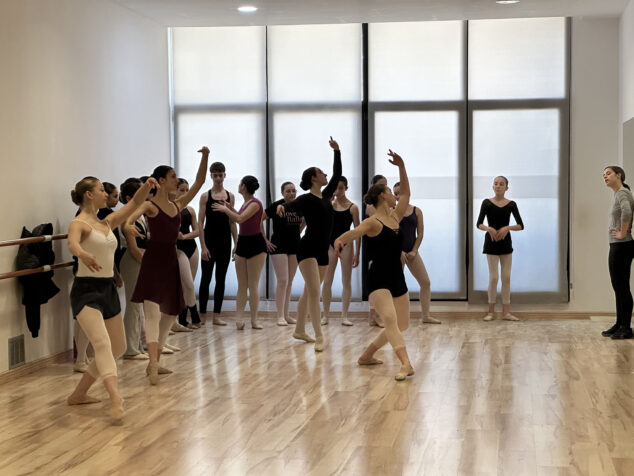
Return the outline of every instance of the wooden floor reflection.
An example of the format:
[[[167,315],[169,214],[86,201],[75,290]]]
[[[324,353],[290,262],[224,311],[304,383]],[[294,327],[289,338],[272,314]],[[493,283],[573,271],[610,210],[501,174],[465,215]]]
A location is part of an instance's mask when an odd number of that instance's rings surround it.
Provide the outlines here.
[[[235,327],[210,327],[169,338],[184,350],[163,360],[175,372],[151,388],[144,377],[144,362],[122,361],[119,365],[121,390],[127,404],[124,425],[111,426],[103,404],[70,408],[63,403],[79,378],[68,364],[55,365],[2,386],[0,390],[0,475],[29,474],[305,475],[437,475],[468,474],[491,475],[633,475],[634,465],[634,341],[613,341],[599,336],[606,323],[583,320],[560,320],[486,323],[475,319],[446,320],[441,326],[422,325],[416,320],[405,334],[416,376],[403,383],[393,381],[399,365],[390,348],[380,351],[383,366],[358,367],[354,361],[377,330],[358,318],[353,328],[342,327],[335,318],[325,330],[328,348],[321,354],[291,338],[292,328],[276,327],[273,319],[266,319],[264,330],[236,332]],[[100,384],[93,393],[106,398]]]

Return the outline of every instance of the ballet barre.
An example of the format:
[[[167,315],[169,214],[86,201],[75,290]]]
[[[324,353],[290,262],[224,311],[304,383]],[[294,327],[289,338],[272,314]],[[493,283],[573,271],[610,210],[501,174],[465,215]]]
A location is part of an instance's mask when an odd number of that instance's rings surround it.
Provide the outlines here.
[[[18,277],[50,271],[56,269],[71,267],[75,264],[71,261],[51,265],[47,265],[35,268],[21,270],[0,274],[0,280]],[[45,235],[14,240],[2,241],[0,243],[0,247],[45,242],[56,240],[66,239],[69,235],[65,234],[58,234],[56,235]]]
[[[18,239],[16,240],[0,241],[0,247],[17,245],[35,243],[51,241],[56,240],[65,239],[69,236],[66,234],[58,234],[56,235],[45,235]]]

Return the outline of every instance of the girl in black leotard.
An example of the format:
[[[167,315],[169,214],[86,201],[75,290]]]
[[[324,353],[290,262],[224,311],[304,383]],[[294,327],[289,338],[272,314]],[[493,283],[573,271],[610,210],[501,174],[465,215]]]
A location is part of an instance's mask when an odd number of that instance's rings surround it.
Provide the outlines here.
[[[278,217],[277,212],[278,205],[293,201],[296,197],[296,188],[292,182],[284,182],[281,187],[283,198],[272,203],[264,212],[262,216],[263,221],[269,219],[273,220],[273,228],[271,240],[266,243],[274,269],[277,283],[276,290],[276,304],[278,315],[277,326],[285,326],[295,324],[296,320],[290,317],[289,308],[292,284],[298,266],[297,255],[300,239],[300,234],[303,227],[303,219],[300,213],[294,212],[287,212],[284,217]]]
[[[233,208],[235,204],[235,196],[231,193],[224,189],[223,185],[226,175],[224,163],[219,162],[213,162],[209,169],[213,184],[212,189],[200,196],[199,213],[198,217],[200,233],[199,238],[201,246],[201,268],[202,272],[199,290],[200,314],[206,314],[209,296],[209,289],[215,264],[216,270],[215,274],[214,303],[212,321],[214,325],[226,326],[226,322],[220,318],[224,295],[226,274],[231,260],[232,250],[232,237],[234,245],[234,252],[238,237],[236,224],[230,221],[227,215],[212,208],[214,203],[228,203]]]
[[[379,316],[377,314],[371,303],[370,302],[369,316],[368,314],[370,327],[375,326],[383,328],[384,327]],[[380,185],[387,186],[387,178],[381,174],[377,174],[372,177],[371,182],[371,186],[378,184]],[[376,211],[373,205],[366,204],[365,209],[365,213],[364,217],[366,218],[374,214]],[[364,236],[362,240],[364,249],[367,250],[367,236]]]
[[[510,281],[513,249],[509,231],[518,231],[524,228],[516,203],[505,198],[505,193],[508,189],[508,180],[502,176],[494,178],[493,189],[495,196],[482,202],[480,213],[476,224],[477,228],[486,232],[483,251],[487,256],[489,271],[489,278],[488,297],[489,309],[488,314],[484,317],[484,321],[490,321],[494,319],[494,311],[497,295],[498,267],[501,267],[502,287],[503,319],[511,321],[518,321],[519,319],[510,313]],[[511,213],[514,217],[516,225],[509,225]],[[486,217],[488,226],[483,225]]]
[[[336,240],[334,246],[336,252],[340,256],[345,244],[357,239],[364,235],[368,236],[367,244],[370,257],[370,265],[368,277],[369,300],[382,319],[385,327],[378,336],[366,349],[358,360],[359,365],[370,365],[383,363],[374,357],[376,351],[389,341],[401,363],[401,368],[394,378],[401,381],[415,373],[409,359],[401,331],[407,329],[409,322],[409,296],[404,277],[401,261],[402,238],[399,228],[399,223],[408,207],[410,194],[409,183],[402,158],[390,150],[388,154],[392,158],[389,162],[399,167],[400,183],[400,200],[396,206],[396,200],[388,186],[376,184],[372,186],[364,198],[365,202],[373,206],[377,212],[365,220],[355,229],[347,232]]]
[[[359,217],[359,208],[347,198],[345,193],[348,188],[348,180],[342,176],[335,191],[332,202],[333,210],[333,227],[330,238],[329,257],[329,263],[322,289],[323,314],[321,325],[328,325],[332,292],[332,285],[338,261],[333,246],[335,239],[350,229],[351,225],[358,226],[360,222]],[[341,265],[343,290],[342,295],[342,326],[353,326],[352,322],[348,318],[348,314],[351,292],[351,283],[352,269],[358,266],[361,240],[357,239],[354,245],[346,246],[342,253]]]
[[[338,144],[330,137],[329,143],[334,152],[333,175],[328,183],[326,175],[321,169],[314,167],[305,170],[302,175],[301,188],[310,192],[302,195],[292,202],[279,205],[277,212],[279,216],[283,216],[286,210],[293,212],[301,212],[306,222],[306,231],[300,242],[297,256],[299,267],[305,282],[304,290],[298,304],[298,317],[293,337],[308,342],[315,342],[315,351],[320,352],[324,350],[324,340],[320,325],[320,286],[326,272],[328,264],[328,250],[333,218],[333,209],[331,203],[331,198],[340,179],[342,170],[340,153]],[[315,340],[305,333],[305,320],[308,308],[315,333]],[[323,191],[320,189],[327,184]]]
[[[194,281],[197,271],[199,258],[198,247],[197,249],[195,238],[199,236],[199,229],[194,209],[190,206],[186,206],[181,212],[181,225],[177,243],[179,267],[185,302],[187,307],[179,314],[179,321],[180,325],[193,329],[201,327],[201,322],[196,305],[196,299],[194,285]],[[189,184],[185,178],[179,178],[176,196],[178,198],[186,194],[189,190]],[[187,323],[187,314],[189,310],[191,318],[191,323]]]

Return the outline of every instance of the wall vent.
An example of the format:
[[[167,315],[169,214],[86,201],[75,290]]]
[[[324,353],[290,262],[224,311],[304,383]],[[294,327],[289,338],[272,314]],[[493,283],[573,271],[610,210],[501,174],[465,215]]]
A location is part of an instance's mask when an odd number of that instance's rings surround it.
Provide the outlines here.
[[[8,339],[8,345],[9,369],[15,368],[25,364],[25,343],[24,334]]]

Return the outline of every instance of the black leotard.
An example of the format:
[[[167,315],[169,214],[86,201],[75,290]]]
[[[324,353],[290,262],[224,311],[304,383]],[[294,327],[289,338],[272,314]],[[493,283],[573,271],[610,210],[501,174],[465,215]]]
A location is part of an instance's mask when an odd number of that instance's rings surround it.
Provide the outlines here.
[[[381,223],[382,227],[381,232],[374,237],[367,236],[367,248],[370,260],[370,265],[368,275],[368,292],[371,293],[378,289],[388,289],[393,297],[398,297],[403,295],[408,292],[403,272],[403,268],[401,262],[402,240],[402,235],[398,229],[393,229],[376,218]]]
[[[340,236],[349,230],[353,222],[353,218],[350,210],[353,204],[351,203],[349,207],[345,210],[341,211],[333,210],[333,225],[331,234],[330,239],[330,245],[334,245],[334,241]]]
[[[513,214],[516,223],[525,229],[515,201],[510,201],[505,206],[500,207],[492,203],[489,199],[485,199],[482,203],[480,213],[477,221],[476,228],[483,223],[486,216],[488,225],[497,230],[510,224],[510,215]],[[500,255],[509,254],[513,252],[511,236],[510,231],[503,240],[497,241],[493,241],[488,232],[485,235],[483,254]]]
[[[297,256],[298,262],[310,258],[316,258],[318,266],[328,266],[328,254],[329,242],[332,231],[333,219],[333,208],[331,204],[331,198],[338,184],[342,173],[341,156],[340,151],[334,150],[333,174],[327,186],[323,189],[321,198],[309,192],[298,197],[293,201],[283,205],[287,211],[300,211],[306,222],[306,231],[300,241]]]
[[[269,206],[265,211],[266,215],[273,221],[273,229],[271,241],[277,248],[269,254],[297,254],[300,240],[300,230],[302,218],[301,213],[295,212],[287,211],[284,217],[277,216],[277,206],[285,203],[285,199],[280,199]]]
[[[196,243],[194,239],[184,239],[186,240],[179,239],[177,242],[177,248],[185,253],[188,258],[191,258],[196,250]],[[184,235],[189,233],[192,227],[192,216],[187,207],[185,207],[181,213],[181,223],[180,232]]]

